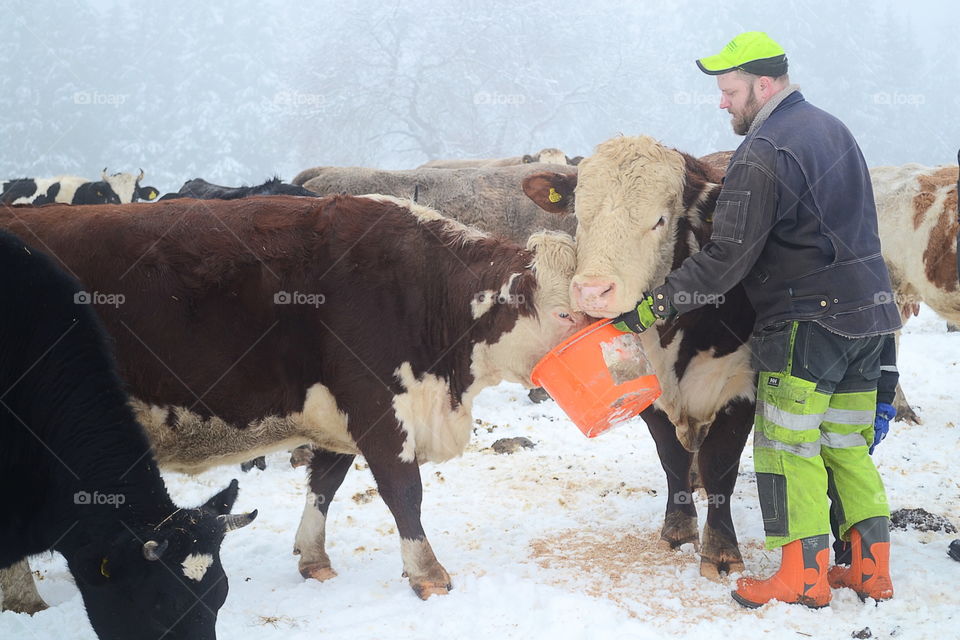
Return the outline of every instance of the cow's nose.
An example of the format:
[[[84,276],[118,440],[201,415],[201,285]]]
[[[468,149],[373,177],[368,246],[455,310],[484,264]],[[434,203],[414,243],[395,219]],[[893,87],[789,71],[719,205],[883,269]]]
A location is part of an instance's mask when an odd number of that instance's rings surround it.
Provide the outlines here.
[[[586,312],[605,311],[615,297],[616,291],[616,283],[606,279],[594,279],[573,283],[573,297],[577,307]]]

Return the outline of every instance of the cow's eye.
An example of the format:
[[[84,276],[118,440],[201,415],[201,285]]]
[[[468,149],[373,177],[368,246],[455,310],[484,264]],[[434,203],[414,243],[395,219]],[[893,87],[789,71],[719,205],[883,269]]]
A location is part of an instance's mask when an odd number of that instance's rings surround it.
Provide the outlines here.
[[[570,317],[570,314],[566,312],[559,312],[558,315],[560,318],[565,319]]]
[[[664,216],[661,216],[657,222],[652,228],[653,230],[657,229],[665,225],[666,220]]]

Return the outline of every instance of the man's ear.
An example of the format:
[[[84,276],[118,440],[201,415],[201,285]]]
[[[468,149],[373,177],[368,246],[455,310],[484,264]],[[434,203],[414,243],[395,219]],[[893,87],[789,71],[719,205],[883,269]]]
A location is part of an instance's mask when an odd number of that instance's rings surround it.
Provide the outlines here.
[[[574,193],[577,182],[577,175],[554,172],[541,172],[527,175],[522,182],[524,193],[536,204],[542,209],[551,213],[562,214],[573,213]]]

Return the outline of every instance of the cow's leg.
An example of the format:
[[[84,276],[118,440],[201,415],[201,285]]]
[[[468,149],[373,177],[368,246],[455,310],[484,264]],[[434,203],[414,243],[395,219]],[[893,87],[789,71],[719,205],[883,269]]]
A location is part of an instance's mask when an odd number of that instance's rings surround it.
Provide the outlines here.
[[[737,400],[726,407],[713,422],[699,452],[699,466],[707,496],[708,505],[707,520],[704,528],[700,553],[701,557],[701,576],[718,580],[721,572],[741,572],[744,566],[731,516],[731,498],[738,474],[740,457],[752,426],[756,403],[746,400]]]
[[[325,525],[329,505],[344,479],[353,461],[355,456],[335,453],[316,449],[310,463],[310,489],[307,494],[305,507],[296,536],[294,554],[300,555],[299,570],[303,577],[323,581],[336,576],[325,549]]]
[[[26,558],[25,558],[4,569],[0,569],[0,610],[7,610],[22,613],[31,614],[49,608],[37,591],[33,576]]]
[[[446,594],[452,587],[450,576],[436,558],[422,528],[421,514],[422,487],[418,463],[402,461],[398,452],[391,454],[379,448],[373,451],[363,451],[377,484],[380,495],[394,516],[401,540],[401,552],[405,577],[420,598],[426,599],[433,595]]]
[[[900,383],[898,382],[893,404],[897,412],[896,420],[915,425],[923,423],[922,421],[907,399]],[[899,358],[900,348],[900,339],[901,331],[895,332],[896,350]],[[902,320],[905,322],[908,316],[902,316]]]
[[[676,435],[676,429],[664,412],[653,408],[649,408],[640,414],[644,420],[655,442],[660,461],[666,475],[668,488],[664,522],[661,532],[661,540],[674,549],[685,543],[693,542],[696,546],[699,542],[696,508],[694,504],[690,482],[690,468],[693,455],[682,446]]]

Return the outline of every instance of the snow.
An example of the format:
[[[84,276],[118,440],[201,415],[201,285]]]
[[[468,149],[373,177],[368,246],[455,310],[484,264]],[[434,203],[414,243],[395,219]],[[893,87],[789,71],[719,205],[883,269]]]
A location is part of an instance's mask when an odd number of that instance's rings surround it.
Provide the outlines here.
[[[883,604],[861,603],[851,591],[835,591],[831,607],[818,611],[777,603],[752,612],[737,606],[729,596],[735,576],[716,584],[701,578],[693,545],[667,552],[656,545],[663,514],[665,483],[652,441],[642,421],[632,420],[595,439],[586,439],[552,402],[532,405],[519,385],[504,384],[481,393],[474,414],[478,426],[465,455],[448,463],[421,467],[424,486],[423,523],[438,558],[452,575],[455,589],[448,595],[420,602],[402,577],[398,535],[392,518],[380,498],[366,499],[375,482],[360,458],[330,508],[327,547],[338,576],[324,583],[302,580],[291,552],[305,493],[305,469],[291,469],[286,454],[269,455],[267,469],[243,474],[231,466],[193,477],[167,472],[164,479],[180,504],[199,504],[235,477],[240,477],[239,510],[260,509],[259,518],[247,528],[227,535],[221,552],[231,591],[218,619],[220,639],[389,638],[688,638],[692,639],[847,638],[869,626],[873,638],[957,638],[960,566],[944,553],[953,534],[911,531],[892,531],[892,565],[896,598]],[[943,322],[925,307],[902,336],[900,366],[905,389],[924,420],[923,425],[894,424],[875,456],[893,508],[922,507],[960,524],[959,484],[951,466],[958,452],[955,395],[960,359],[960,333],[947,334]],[[73,582],[60,555],[47,554],[32,561],[42,577],[38,590],[52,607],[31,617],[9,612],[0,613],[0,638],[94,639]],[[732,507],[748,572],[767,575],[778,566],[779,553],[762,550],[762,528],[748,442]],[[538,446],[499,456],[489,446],[499,438],[525,436]],[[697,497],[702,526],[707,504]]]

